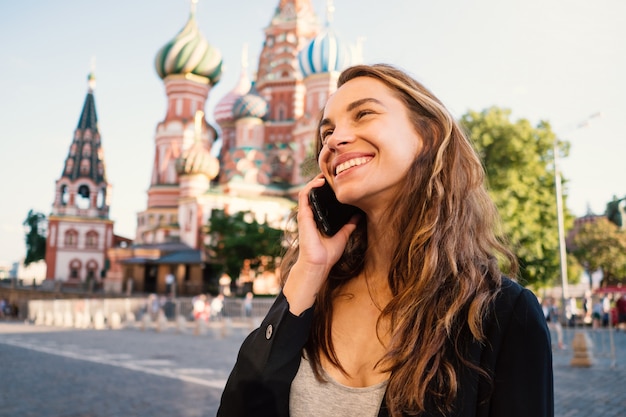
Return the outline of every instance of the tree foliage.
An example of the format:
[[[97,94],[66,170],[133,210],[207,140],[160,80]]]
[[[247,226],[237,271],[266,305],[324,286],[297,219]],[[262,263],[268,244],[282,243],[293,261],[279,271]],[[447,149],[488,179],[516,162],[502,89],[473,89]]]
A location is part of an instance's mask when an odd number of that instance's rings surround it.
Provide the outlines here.
[[[626,200],[626,197],[619,199],[615,195],[612,201],[607,204],[606,209],[606,213],[607,219],[616,225],[621,228],[625,226],[624,223],[624,208],[622,204],[621,205],[622,201]]]
[[[273,260],[281,254],[283,231],[258,222],[250,212],[238,212],[231,214],[227,214],[222,210],[213,209],[207,228],[211,239],[207,248],[213,260],[222,265],[225,271],[233,280],[238,278],[245,260],[249,260],[252,268],[260,265],[263,256]]]
[[[582,265],[590,271],[602,270],[605,283],[612,284],[619,281],[626,282],[626,232],[622,230],[605,217],[596,217],[594,221],[585,223],[578,229],[573,238],[573,254],[580,263]]]
[[[543,121],[534,126],[526,119],[511,121],[511,110],[492,107],[479,112],[471,111],[462,116],[460,122],[472,139],[485,167],[487,178],[487,186],[503,220],[503,231],[509,240],[520,262],[521,270],[521,280],[526,284],[546,285],[557,282],[560,276],[559,248],[553,155],[555,136],[549,124]],[[561,153],[566,154],[568,150],[567,143],[560,143]],[[566,224],[571,224],[572,219],[566,211]]]
[[[28,213],[26,218],[23,223],[26,229],[25,244],[26,242],[26,256],[24,262],[25,267],[31,263],[46,259],[45,258],[46,242],[47,224],[46,217],[43,213],[36,212],[31,209]]]

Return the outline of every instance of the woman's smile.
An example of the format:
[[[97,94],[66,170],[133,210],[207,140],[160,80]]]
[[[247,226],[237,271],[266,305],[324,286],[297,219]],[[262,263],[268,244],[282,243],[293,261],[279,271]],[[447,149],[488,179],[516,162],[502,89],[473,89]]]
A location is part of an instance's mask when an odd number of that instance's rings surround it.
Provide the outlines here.
[[[335,175],[338,175],[343,172],[351,168],[365,164],[372,160],[372,157],[358,157],[356,158],[350,159],[337,165],[335,169]]]

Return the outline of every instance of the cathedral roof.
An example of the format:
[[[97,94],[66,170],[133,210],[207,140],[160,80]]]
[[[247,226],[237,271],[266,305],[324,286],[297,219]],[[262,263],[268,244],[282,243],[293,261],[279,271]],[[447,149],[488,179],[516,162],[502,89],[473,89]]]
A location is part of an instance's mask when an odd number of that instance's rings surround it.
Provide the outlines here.
[[[236,99],[233,108],[233,114],[235,119],[238,119],[246,117],[253,117],[262,119],[267,115],[269,108],[268,104],[264,98],[259,95],[253,83],[249,93]]]
[[[73,181],[80,178],[89,178],[96,184],[106,181],[106,177],[104,159],[98,128],[98,121],[94,97],[95,83],[95,77],[92,71],[88,76],[88,90],[70,148],[61,177]]]
[[[355,58],[356,48],[350,43],[343,41],[331,27],[332,15],[334,8],[329,0],[327,15],[327,22],[325,27],[320,33],[301,49],[298,55],[298,59],[303,76],[306,77],[315,74],[340,71],[355,63]]]
[[[221,99],[217,103],[214,110],[214,119],[218,124],[222,124],[234,121],[233,107],[236,101],[250,91],[251,86],[252,84],[247,72],[248,63],[247,62],[247,47],[244,47],[244,50],[242,54],[242,66],[239,79],[235,87]]]
[[[176,74],[193,74],[208,78],[210,84],[213,85],[219,81],[222,71],[222,56],[219,50],[210,45],[198,29],[195,13],[195,2],[193,2],[191,12],[188,20],[186,24],[174,38],[168,42],[159,50],[155,59],[155,67],[159,76],[163,79],[169,75]]]
[[[176,160],[176,169],[179,175],[205,174],[210,179],[215,178],[219,171],[219,161],[210,152],[201,139],[202,126],[204,123],[204,112],[197,111],[195,117],[195,138],[194,142],[190,147],[183,151],[182,155]]]

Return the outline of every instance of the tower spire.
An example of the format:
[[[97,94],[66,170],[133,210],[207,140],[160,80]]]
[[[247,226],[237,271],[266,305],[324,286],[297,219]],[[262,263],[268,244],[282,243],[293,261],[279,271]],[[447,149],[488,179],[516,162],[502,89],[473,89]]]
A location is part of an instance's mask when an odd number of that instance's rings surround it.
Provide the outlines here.
[[[327,0],[326,11],[326,26],[330,26],[333,21],[335,9],[333,0]]]
[[[88,75],[88,92],[91,92],[90,93],[94,91],[96,87],[95,68],[96,64],[95,66],[96,59],[94,55],[91,60],[91,65],[90,72]]]
[[[248,65],[249,67],[248,56],[248,43],[244,43],[242,47],[241,61],[241,65],[242,71],[243,72],[247,71]]]

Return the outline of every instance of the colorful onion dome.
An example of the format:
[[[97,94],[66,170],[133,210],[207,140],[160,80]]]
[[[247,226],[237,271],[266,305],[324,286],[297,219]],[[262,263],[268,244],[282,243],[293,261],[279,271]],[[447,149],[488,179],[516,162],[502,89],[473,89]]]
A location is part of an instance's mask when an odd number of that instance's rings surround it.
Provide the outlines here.
[[[216,177],[219,171],[219,162],[204,146],[201,142],[196,141],[193,145],[186,150],[176,161],[176,167],[178,175],[184,175],[205,174],[210,180]]]
[[[219,125],[226,123],[233,122],[235,118],[233,112],[233,108],[236,101],[250,91],[252,83],[247,73],[247,46],[245,46],[242,56],[242,64],[241,73],[237,85],[221,99],[217,103],[214,110],[214,119]]]
[[[173,74],[193,74],[208,78],[211,85],[215,84],[219,81],[222,71],[222,56],[219,50],[211,46],[200,32],[198,28],[195,16],[195,10],[192,9],[189,19],[181,31],[169,42],[164,45],[159,51],[155,59],[155,67],[158,74],[161,79]]]
[[[353,64],[354,60],[355,49],[353,45],[347,42],[343,42],[328,25],[324,30],[308,43],[298,54],[298,59],[303,76],[307,77],[314,74],[333,72],[342,70]]]
[[[263,118],[267,115],[269,108],[268,104],[258,93],[253,82],[253,84],[249,92],[245,95],[236,99],[234,103],[232,111],[235,119],[239,119],[247,117]]]

